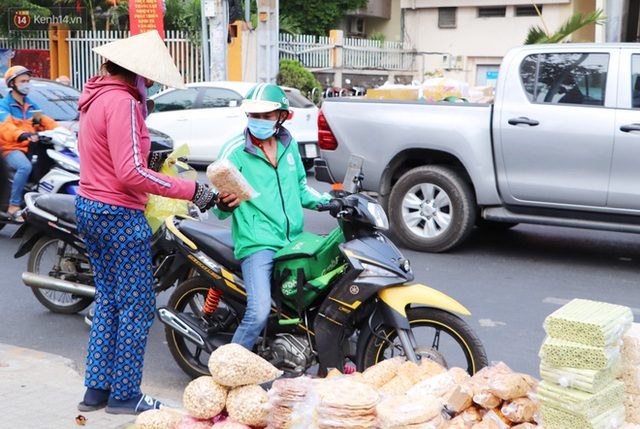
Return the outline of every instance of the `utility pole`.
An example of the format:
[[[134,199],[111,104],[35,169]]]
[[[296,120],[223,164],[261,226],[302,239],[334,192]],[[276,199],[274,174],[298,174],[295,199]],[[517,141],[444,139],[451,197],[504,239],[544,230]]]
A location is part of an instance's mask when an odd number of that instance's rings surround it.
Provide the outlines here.
[[[205,79],[212,81],[222,81],[227,80],[227,41],[229,24],[228,21],[228,0],[205,0],[201,2],[202,8],[203,62],[205,65]]]
[[[279,0],[257,0],[258,12],[257,41],[257,81],[261,83],[275,83],[277,74],[279,67],[279,46],[278,42],[279,28]]]

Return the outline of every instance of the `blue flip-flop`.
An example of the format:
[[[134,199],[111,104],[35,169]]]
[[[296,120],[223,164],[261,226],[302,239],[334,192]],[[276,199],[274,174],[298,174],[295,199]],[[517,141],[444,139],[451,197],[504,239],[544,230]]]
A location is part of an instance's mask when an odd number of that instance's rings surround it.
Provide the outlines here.
[[[94,404],[88,404],[84,401],[80,402],[77,407],[78,410],[84,412],[96,411],[104,408],[107,406],[108,402],[106,399],[105,401]]]

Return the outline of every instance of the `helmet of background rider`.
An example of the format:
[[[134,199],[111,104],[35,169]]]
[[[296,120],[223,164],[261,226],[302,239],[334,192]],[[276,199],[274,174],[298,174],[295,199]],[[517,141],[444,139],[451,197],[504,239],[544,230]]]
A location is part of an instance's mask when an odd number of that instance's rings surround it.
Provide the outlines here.
[[[162,40],[157,30],[146,32],[112,42],[91,49],[95,52],[110,61],[142,77],[164,85],[181,89],[187,89],[182,77],[168,49]]]
[[[21,75],[27,74],[32,77],[33,72],[25,67],[17,65],[18,66],[13,66],[8,69],[5,73],[4,78],[6,83],[9,88],[12,81],[16,78]]]

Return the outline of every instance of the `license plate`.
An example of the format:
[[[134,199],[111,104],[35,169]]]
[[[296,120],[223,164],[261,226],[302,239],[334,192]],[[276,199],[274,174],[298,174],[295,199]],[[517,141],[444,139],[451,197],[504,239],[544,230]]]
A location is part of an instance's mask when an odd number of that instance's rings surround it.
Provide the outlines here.
[[[311,143],[313,144],[305,144],[305,149],[306,157],[309,158],[314,158],[318,157],[318,152],[316,144]]]

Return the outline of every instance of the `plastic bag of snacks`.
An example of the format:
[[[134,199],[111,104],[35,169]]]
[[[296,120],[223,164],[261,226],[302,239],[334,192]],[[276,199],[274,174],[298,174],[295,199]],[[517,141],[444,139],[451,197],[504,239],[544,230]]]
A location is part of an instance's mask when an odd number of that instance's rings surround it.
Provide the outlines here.
[[[260,194],[255,191],[235,165],[227,159],[222,159],[214,162],[207,167],[206,174],[209,179],[218,192],[223,192],[234,193],[238,198],[240,202],[259,196]]]
[[[160,409],[155,409],[146,411],[138,415],[135,420],[135,425],[136,429],[175,429],[178,424],[185,415],[179,411],[168,408],[164,408]]]
[[[234,388],[230,390],[227,399],[226,407],[229,417],[237,422],[252,426],[257,426],[262,427],[266,426],[268,396],[266,391],[258,385],[248,385]]]
[[[156,232],[159,227],[169,215],[187,215],[189,212],[189,202],[184,200],[169,198],[156,195],[150,194],[145,210],[145,215],[152,229],[152,232]],[[197,172],[187,164],[177,160],[188,155],[189,150],[187,145],[182,145],[170,154],[168,156],[159,172],[168,176],[182,178],[195,181],[197,180]]]
[[[184,407],[191,416],[200,419],[211,419],[220,413],[225,407],[227,396],[227,389],[214,381],[213,377],[206,376],[202,376],[188,383],[184,391],[183,396]]]
[[[213,351],[210,356],[208,363],[208,367],[215,381],[224,386],[233,387],[254,384],[259,384],[273,380],[280,376],[283,373],[264,359],[248,350],[240,345],[231,343],[222,346]]]

